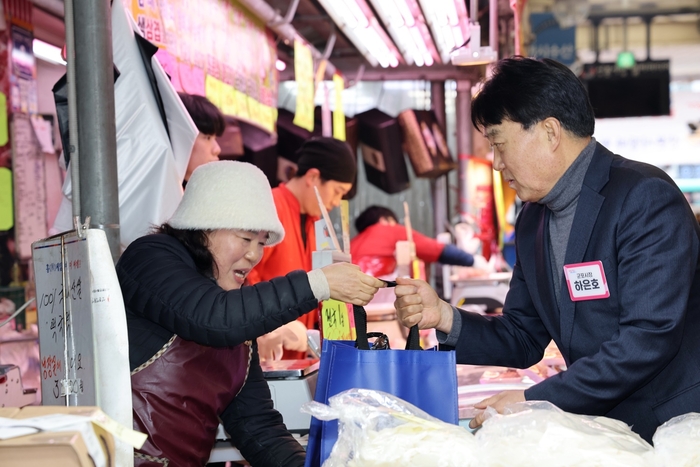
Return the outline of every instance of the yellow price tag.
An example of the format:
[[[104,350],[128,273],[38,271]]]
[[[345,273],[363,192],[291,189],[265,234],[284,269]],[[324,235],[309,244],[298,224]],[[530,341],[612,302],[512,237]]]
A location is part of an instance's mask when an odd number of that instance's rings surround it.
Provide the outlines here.
[[[351,314],[350,306],[345,303],[336,300],[331,299],[323,301],[321,317],[322,324],[323,338],[331,340],[353,340],[354,322],[354,318]]]
[[[14,224],[13,196],[12,173],[9,169],[0,166],[0,231],[5,231],[11,229]]]
[[[8,126],[7,103],[7,99],[4,93],[0,92],[0,146],[5,146],[8,142]]]
[[[346,125],[343,104],[342,92],[344,88],[344,81],[341,75],[335,74],[333,77],[335,101],[335,108],[333,112],[333,137],[342,141],[346,141]]]

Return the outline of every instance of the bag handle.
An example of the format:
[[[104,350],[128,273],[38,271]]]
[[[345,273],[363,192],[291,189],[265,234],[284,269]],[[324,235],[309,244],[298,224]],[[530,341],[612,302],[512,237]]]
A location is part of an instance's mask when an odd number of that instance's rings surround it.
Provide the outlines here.
[[[370,350],[367,333],[367,316],[364,307],[353,305],[353,311],[355,320],[356,334],[356,348],[363,350]],[[406,344],[405,350],[421,350],[419,331],[417,325],[413,325],[410,329]]]

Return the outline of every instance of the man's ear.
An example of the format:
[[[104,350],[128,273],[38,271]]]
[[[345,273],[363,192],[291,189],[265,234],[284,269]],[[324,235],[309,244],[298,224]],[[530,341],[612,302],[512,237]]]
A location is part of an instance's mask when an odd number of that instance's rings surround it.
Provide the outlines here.
[[[555,149],[561,141],[562,133],[563,129],[559,120],[553,117],[549,117],[542,121],[543,127],[546,133],[547,140]]]
[[[315,186],[319,185],[321,180],[320,173],[319,169],[315,168],[312,168],[307,170],[303,177],[307,186]]]

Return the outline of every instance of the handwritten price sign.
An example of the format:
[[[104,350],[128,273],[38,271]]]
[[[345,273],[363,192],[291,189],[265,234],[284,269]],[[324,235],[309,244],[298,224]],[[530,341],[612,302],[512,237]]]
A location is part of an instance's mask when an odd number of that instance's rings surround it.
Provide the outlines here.
[[[324,339],[337,340],[355,340],[355,325],[351,305],[331,299],[323,301],[321,317],[323,335]]]

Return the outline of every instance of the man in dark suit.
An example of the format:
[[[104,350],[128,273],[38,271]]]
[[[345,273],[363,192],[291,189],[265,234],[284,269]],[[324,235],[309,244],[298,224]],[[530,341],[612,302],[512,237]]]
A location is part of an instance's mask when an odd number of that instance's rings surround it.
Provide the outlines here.
[[[505,391],[476,405],[480,409],[489,405],[501,412],[506,404],[527,400],[546,400],[569,412],[612,417],[624,421],[649,442],[659,425],[680,414],[700,410],[700,229],[685,198],[671,179],[660,169],[616,156],[594,140],[594,114],[584,87],[569,69],[554,61],[518,57],[501,60],[472,104],[472,121],[494,147],[494,167],[525,203],[516,224],[517,259],[502,316],[488,317],[461,311],[442,301],[425,282],[398,278],[396,309],[406,327],[418,323],[420,328],[436,328],[443,348],[456,350],[458,363],[496,365],[525,368],[538,362],[551,338],[556,342],[569,369],[524,391]],[[483,413],[472,420],[472,428],[483,423]]]

